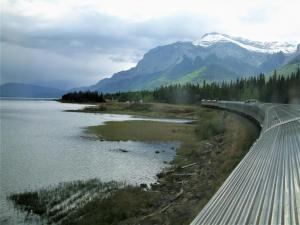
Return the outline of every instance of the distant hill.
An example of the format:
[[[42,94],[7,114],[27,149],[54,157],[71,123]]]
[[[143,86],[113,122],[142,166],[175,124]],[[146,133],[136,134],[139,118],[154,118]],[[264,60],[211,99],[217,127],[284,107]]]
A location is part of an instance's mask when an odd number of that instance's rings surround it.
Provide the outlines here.
[[[136,66],[128,70],[115,73],[112,77],[101,80],[96,84],[88,87],[76,89],[74,90],[86,90],[106,92],[113,92],[133,90],[150,89],[164,85],[179,83],[201,83],[205,80],[208,81],[218,81],[229,80],[252,75],[257,75],[260,73],[267,73],[288,63],[296,54],[299,50],[299,46],[287,43],[273,42],[259,42],[237,37],[233,37],[225,34],[215,33],[207,33],[199,39],[193,42],[178,42],[171,44],[157,47],[146,53]]]
[[[7,83],[0,86],[0,96],[3,97],[13,97],[34,98],[59,98],[65,92],[63,91],[58,89],[40,86],[28,84],[20,83]]]
[[[299,68],[300,70],[300,54],[296,56],[286,64],[276,69],[277,74],[279,75],[288,76],[296,72]],[[273,75],[274,71],[273,69],[273,71],[268,73],[267,75]]]

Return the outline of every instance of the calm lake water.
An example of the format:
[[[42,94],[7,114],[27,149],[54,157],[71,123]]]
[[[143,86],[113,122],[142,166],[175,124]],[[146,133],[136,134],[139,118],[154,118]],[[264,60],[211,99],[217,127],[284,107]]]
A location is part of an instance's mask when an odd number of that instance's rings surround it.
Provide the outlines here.
[[[171,148],[178,148],[180,144],[176,142],[164,143],[148,143],[128,141],[113,142],[96,140],[85,135],[84,127],[101,124],[107,121],[121,121],[142,119],[124,115],[99,114],[64,112],[64,110],[82,108],[82,105],[72,104],[63,104],[55,101],[35,100],[0,100],[1,127],[0,134],[1,151],[0,160],[0,206],[1,210],[0,219],[0,224],[24,224],[22,217],[13,208],[10,202],[6,201],[6,196],[13,192],[36,189],[66,181],[71,181],[81,179],[99,178],[103,181],[116,180],[134,184],[154,182],[156,174],[165,166],[164,161],[170,161],[176,152]],[[127,149],[127,154],[115,150],[120,148]],[[185,122],[178,120],[167,120],[177,122]],[[158,149],[161,154],[154,154]]]

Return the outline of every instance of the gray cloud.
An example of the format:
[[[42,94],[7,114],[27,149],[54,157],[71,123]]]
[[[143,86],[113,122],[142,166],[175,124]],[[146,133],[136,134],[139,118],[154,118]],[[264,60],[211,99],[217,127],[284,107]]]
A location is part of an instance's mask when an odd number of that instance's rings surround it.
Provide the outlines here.
[[[91,84],[120,70],[126,69],[134,65],[142,56],[150,48],[180,40],[191,40],[199,37],[204,33],[217,29],[211,25],[216,21],[207,22],[207,18],[195,15],[186,16],[182,14],[140,22],[134,22],[102,14],[91,10],[85,11],[80,10],[62,20],[56,21],[48,21],[35,19],[5,12],[2,13],[1,40],[2,53],[1,66],[1,83],[10,82],[44,83],[56,81],[68,86],[76,85],[84,85]]]

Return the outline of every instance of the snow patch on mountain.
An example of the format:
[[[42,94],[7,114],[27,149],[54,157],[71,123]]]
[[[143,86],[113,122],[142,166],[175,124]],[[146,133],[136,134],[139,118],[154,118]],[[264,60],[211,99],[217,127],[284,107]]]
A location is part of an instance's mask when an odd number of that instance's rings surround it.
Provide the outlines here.
[[[238,37],[235,37],[224,34],[214,32],[212,33],[208,33],[202,36],[200,40],[196,40],[192,43],[197,46],[208,47],[218,43],[233,43],[238,45],[241,47],[253,52],[269,53],[270,54],[277,53],[281,51],[282,52],[287,54],[296,52],[297,48],[297,45],[295,45],[285,42],[265,42],[253,41],[246,39]]]

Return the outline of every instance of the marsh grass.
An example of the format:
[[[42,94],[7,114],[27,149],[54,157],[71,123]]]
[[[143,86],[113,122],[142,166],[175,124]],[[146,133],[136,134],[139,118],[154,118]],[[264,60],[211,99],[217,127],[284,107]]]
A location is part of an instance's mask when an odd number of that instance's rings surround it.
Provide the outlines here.
[[[198,124],[195,130],[196,134],[201,140],[205,140],[215,136],[219,134],[221,134],[225,132],[225,122],[224,117],[225,113],[220,111],[213,111],[209,113],[203,113],[201,114],[201,118],[198,122]]]
[[[133,217],[135,217],[141,214],[142,210],[154,206],[158,207],[158,201],[161,194],[145,191],[138,187],[129,186],[125,189],[121,189],[116,192],[108,198],[104,199],[95,199],[88,204],[81,208],[70,218],[62,222],[62,224],[67,225],[75,224],[78,225],[92,224],[111,225],[117,224],[121,221]],[[75,218],[81,218],[76,220]]]
[[[65,220],[80,208],[84,207],[87,204],[94,199],[104,199],[110,196],[115,192],[128,186],[124,183],[118,182],[113,181],[104,183],[97,179],[92,179],[85,181],[79,181],[67,182],[61,183],[55,186],[51,186],[35,191],[25,191],[27,192],[13,194],[9,196],[9,199],[13,201],[19,209],[34,213],[47,218],[51,222],[56,222]]]
[[[173,123],[165,122],[134,120],[132,121],[124,121],[118,122],[114,121],[108,122],[106,124],[98,126],[92,126],[87,129],[88,133],[103,137],[105,139],[113,141],[118,141],[120,140],[125,141],[129,140],[140,141],[174,141],[174,140],[186,142],[193,142],[197,139],[194,132],[195,128],[195,125],[191,124]]]

